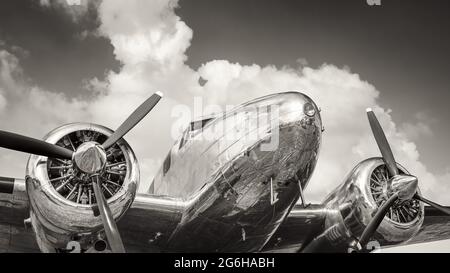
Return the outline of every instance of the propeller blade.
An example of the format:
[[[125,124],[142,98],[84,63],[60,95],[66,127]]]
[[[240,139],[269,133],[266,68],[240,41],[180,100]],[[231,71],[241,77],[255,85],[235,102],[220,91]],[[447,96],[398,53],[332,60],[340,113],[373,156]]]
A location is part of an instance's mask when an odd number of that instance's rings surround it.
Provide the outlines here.
[[[67,159],[71,160],[73,153],[71,150],[40,140],[5,131],[0,131],[0,147],[13,150],[41,156],[51,157],[52,158]]]
[[[100,180],[97,175],[96,180],[92,182],[94,191],[97,203],[104,227],[107,239],[113,253],[125,253],[125,249],[114,218],[101,190],[101,184]]]
[[[160,92],[156,92],[136,109],[119,127],[103,144],[103,146],[106,150],[110,147],[120,139],[127,133],[148,114],[164,95]]]
[[[373,112],[371,108],[367,109],[367,114],[372,131],[378,146],[385,162],[392,177],[399,174],[396,162],[389,144],[387,140],[383,130],[374,112]]]
[[[416,193],[414,197],[414,198],[423,202],[449,215],[450,215],[450,209],[447,208],[443,206],[433,202],[423,197]]]
[[[360,237],[359,244],[363,249],[365,246],[376,231],[390,208],[395,202],[398,198],[398,193],[396,193],[393,195],[380,207],[375,215],[371,221],[367,226]]]

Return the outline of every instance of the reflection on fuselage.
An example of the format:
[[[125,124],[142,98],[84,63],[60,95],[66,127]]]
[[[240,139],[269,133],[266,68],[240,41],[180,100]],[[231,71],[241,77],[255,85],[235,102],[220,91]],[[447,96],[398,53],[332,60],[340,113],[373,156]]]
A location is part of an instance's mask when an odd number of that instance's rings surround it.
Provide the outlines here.
[[[260,250],[276,230],[299,198],[300,187],[305,188],[316,164],[321,140],[322,124],[319,111],[311,99],[297,91],[266,96],[244,104],[231,111],[199,123],[198,132],[186,133],[172,148],[161,169],[155,177],[149,193],[179,198],[181,209],[180,221],[166,243],[166,251],[223,252],[243,252]]]

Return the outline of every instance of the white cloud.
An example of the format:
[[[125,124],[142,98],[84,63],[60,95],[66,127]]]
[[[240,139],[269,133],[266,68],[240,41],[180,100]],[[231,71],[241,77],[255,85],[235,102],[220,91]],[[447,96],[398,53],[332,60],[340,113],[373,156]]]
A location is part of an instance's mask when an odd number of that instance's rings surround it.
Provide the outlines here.
[[[87,14],[90,8],[96,8],[100,0],[38,0],[39,4],[40,5],[45,8],[54,8],[62,10],[66,13],[76,22],[85,15]]]
[[[103,1],[99,8],[99,13],[101,21],[100,32],[109,38],[114,47],[114,51],[117,59],[121,61],[126,65],[135,65],[141,63],[146,63],[147,65],[164,67],[164,69],[175,69],[183,64],[186,59],[185,51],[189,47],[192,36],[192,30],[172,11],[177,4],[177,1],[156,0],[152,1],[139,0],[128,3],[124,3],[120,1]]]
[[[341,69],[331,65],[324,65],[316,69],[308,67],[296,69],[276,69],[275,67],[245,66],[230,63],[226,61],[213,61],[206,64],[199,69],[199,73],[207,82],[204,86],[203,92],[212,102],[231,103],[237,103],[272,92],[295,90],[301,91],[313,98],[322,109],[323,123],[326,129],[323,135],[323,142],[317,168],[307,191],[307,196],[317,202],[338,185],[349,171],[360,161],[367,158],[380,155],[370,129],[365,110],[368,106],[374,108],[392,146],[396,159],[422,180],[421,186],[426,195],[447,203],[447,196],[435,191],[440,181],[444,182],[430,173],[420,160],[416,145],[403,133],[399,130],[393,121],[389,111],[382,108],[378,103],[379,92],[375,87],[361,79],[358,75],[351,72],[347,69]]]
[[[397,159],[422,181],[421,186],[426,196],[440,202],[448,203],[446,196],[436,185],[447,187],[444,181],[448,181],[448,175],[436,176],[430,173],[421,161],[415,144],[411,140],[431,132],[419,123],[410,125],[395,125],[389,111],[381,107],[378,102],[380,92],[373,86],[348,69],[325,64],[318,68],[306,67],[307,61],[300,61],[301,66],[297,68],[251,65],[243,65],[225,60],[213,60],[204,64],[196,71],[186,65],[186,50],[190,45],[193,32],[174,12],[178,1],[108,0],[98,6],[100,24],[99,33],[110,39],[116,57],[123,65],[118,73],[110,71],[104,83],[94,79],[88,84],[90,89],[97,90],[96,99],[90,102],[70,101],[59,95],[38,89],[23,91],[27,98],[20,106],[35,109],[38,113],[30,118],[37,124],[45,125],[32,130],[40,131],[58,122],[87,118],[115,129],[146,97],[161,89],[166,96],[148,117],[127,135],[127,139],[135,150],[141,163],[141,190],[146,190],[156,169],[174,141],[171,137],[171,125],[175,121],[171,116],[172,107],[180,103],[191,105],[195,96],[202,96],[207,103],[220,105],[241,103],[266,94],[291,90],[301,91],[312,97],[322,109],[323,122],[326,129],[318,165],[306,195],[312,201],[319,201],[339,184],[345,176],[360,160],[380,155],[366,119],[365,109],[370,106],[376,111],[390,141]],[[72,109],[68,115],[58,113],[61,107]],[[30,98],[34,93],[44,105],[37,107],[36,100]],[[62,105],[55,109],[45,109],[51,105]],[[17,67],[16,61],[10,60],[11,64]],[[16,129],[25,127],[20,122]],[[204,84],[199,84],[200,78],[204,80]],[[10,101],[6,95],[7,108]],[[6,72],[5,83],[9,82]]]
[[[0,128],[4,130],[16,132],[37,138],[41,138],[51,130],[63,124],[77,120],[84,120],[89,118],[85,111],[86,103],[78,100],[70,100],[60,93],[55,93],[44,90],[32,85],[24,76],[17,57],[6,50],[0,50],[0,114],[2,118],[0,120]],[[0,156],[0,174],[5,176],[24,177],[26,158],[25,154],[15,152],[7,150],[2,150]]]
[[[2,112],[6,106],[6,100],[3,94],[4,93],[3,89],[0,88],[0,113],[2,113]]]
[[[378,105],[379,91],[346,68],[342,69],[326,64],[316,69],[308,67],[278,69],[272,66],[263,67],[256,65],[245,66],[223,60],[214,60],[202,65],[198,71],[193,70],[185,64],[186,52],[192,37],[192,30],[187,27],[173,11],[178,1],[105,1],[99,6],[100,22],[100,32],[110,39],[115,50],[116,58],[124,64],[120,73],[111,73],[108,78],[109,93],[97,102],[95,107],[103,111],[119,102],[127,102],[127,106],[136,105],[153,91],[161,90],[169,94],[169,99],[162,103],[130,140],[143,158],[161,159],[170,146],[170,124],[174,122],[168,118],[167,114],[171,106],[177,102],[190,103],[193,95],[202,96],[206,102],[213,104],[237,104],[269,93],[291,90],[301,91],[311,96],[323,109],[322,113],[326,130],[318,166],[310,185],[309,196],[317,201],[339,184],[346,174],[358,162],[368,157],[380,155],[378,151],[365,115],[365,109],[370,106],[376,110],[390,140],[397,158],[415,174],[425,181],[421,184],[425,191],[442,202],[444,198],[431,190],[438,181],[420,161],[418,152],[414,143],[410,141],[408,134],[399,130],[388,112]],[[151,173],[143,174],[143,185],[149,184]],[[123,107],[116,117],[125,115],[130,111],[129,107]],[[417,130],[426,131],[424,126],[417,124]],[[200,77],[205,81],[204,86],[197,83]],[[151,143],[158,143],[160,147],[152,147]],[[155,135],[154,130],[157,125],[159,134]],[[113,118],[109,123],[116,123]],[[308,63],[302,61],[303,67]]]

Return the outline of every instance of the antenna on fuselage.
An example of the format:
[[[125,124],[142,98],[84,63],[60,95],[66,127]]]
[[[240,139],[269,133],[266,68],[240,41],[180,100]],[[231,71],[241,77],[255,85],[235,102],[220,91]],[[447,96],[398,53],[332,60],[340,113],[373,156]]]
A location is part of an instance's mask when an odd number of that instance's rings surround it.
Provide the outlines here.
[[[302,185],[300,180],[297,175],[296,173],[295,175],[295,179],[297,180],[299,187],[300,198],[302,202],[303,208],[307,208],[310,204],[306,204],[305,198],[304,195]]]

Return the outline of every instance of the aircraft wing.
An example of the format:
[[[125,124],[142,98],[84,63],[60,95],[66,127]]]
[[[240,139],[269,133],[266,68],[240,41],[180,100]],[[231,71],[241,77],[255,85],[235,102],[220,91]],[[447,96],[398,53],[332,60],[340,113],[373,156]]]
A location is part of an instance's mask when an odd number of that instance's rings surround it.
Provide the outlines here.
[[[29,206],[25,188],[25,180],[19,179],[0,177],[0,252],[39,252],[39,251],[32,228],[26,228],[24,222],[25,219],[29,218]]]
[[[417,234],[407,242],[403,245],[417,244],[422,243],[437,241],[450,239],[450,216],[432,207],[425,207],[425,217],[424,222],[421,228]],[[417,250],[420,252],[420,249]]]
[[[181,216],[179,203],[174,199],[167,197],[144,194],[137,194],[136,198],[131,206],[125,214],[118,222],[118,227],[125,245],[127,252],[159,252],[161,247],[167,240],[179,222]],[[29,204],[24,180],[10,178],[0,177],[0,253],[4,252],[13,253],[11,252],[29,253],[40,252],[39,248],[36,242],[34,231],[31,227],[26,227],[24,220],[29,218]]]
[[[425,207],[425,216],[423,225],[417,234],[407,242],[397,245],[383,246],[379,249],[372,252],[374,253],[446,253],[450,252],[450,216],[445,214],[438,210],[432,207]]]
[[[146,194],[138,194],[128,212],[118,221],[118,226],[126,248],[128,252],[159,252],[164,245],[179,222],[181,217],[181,206],[176,199]],[[29,216],[29,207],[24,180],[0,177],[0,252],[39,252],[32,228],[26,228],[24,222]],[[298,252],[301,248],[324,230],[326,211],[322,205],[310,205],[305,208],[300,204],[296,204],[289,214],[262,250],[264,252]],[[450,239],[450,217],[431,207],[426,207],[424,223],[417,235],[403,245],[410,245]],[[395,249],[395,245],[385,249]],[[417,247],[417,252],[421,251],[420,247]]]
[[[170,236],[177,226],[181,219],[182,213],[182,206],[179,199],[148,194],[137,194],[133,203],[123,217],[119,220],[117,224],[127,252],[161,252],[161,249],[165,247]]]
[[[302,247],[310,242],[314,237],[323,232],[325,220],[325,211],[322,205],[312,205],[306,208],[300,204],[296,204],[279,228],[262,250],[264,252],[275,253],[279,252],[286,253],[298,252]],[[421,252],[427,250],[418,244],[425,245],[427,243],[445,240],[450,240],[450,216],[445,214],[438,210],[431,207],[425,207],[425,217],[423,225],[417,234],[408,241],[400,245],[382,246],[381,252],[404,252]],[[413,245],[418,245],[412,249],[404,249],[405,246],[410,246]],[[428,248],[428,251],[433,251],[433,248]]]
[[[288,253],[297,252],[301,249],[303,245],[307,244],[315,237],[324,231],[324,227],[326,212],[323,205],[310,205],[305,208],[302,204],[296,204],[290,212],[289,214],[262,250],[263,252],[274,253],[280,252],[281,253]]]

